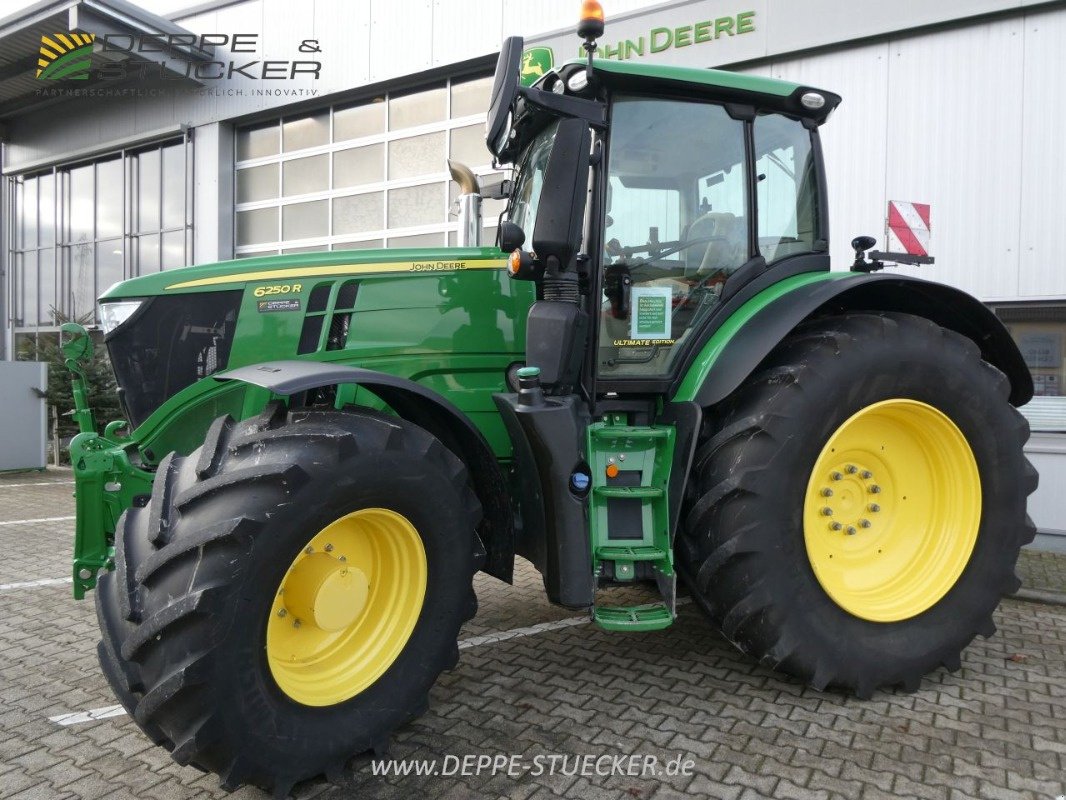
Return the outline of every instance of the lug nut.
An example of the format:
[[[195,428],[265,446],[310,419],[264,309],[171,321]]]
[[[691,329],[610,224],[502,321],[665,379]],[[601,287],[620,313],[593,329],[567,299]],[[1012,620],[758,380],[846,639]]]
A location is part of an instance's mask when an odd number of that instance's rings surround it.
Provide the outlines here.
[[[845,467],[845,471],[849,474],[854,474],[859,470],[853,465],[850,464]]]
[[[861,477],[864,479],[869,479],[872,477],[872,473],[868,470],[863,470],[861,473]]]
[[[829,524],[830,529],[834,531],[838,531],[842,529],[842,524],[838,522],[834,521]]]
[[[865,528],[870,528],[871,524],[869,520],[865,519],[861,519],[859,523],[860,527]]]
[[[881,491],[881,487],[878,485],[873,485],[869,487],[870,493],[875,494],[879,494]]]
[[[834,495],[832,489],[827,487],[822,489],[821,495],[825,497],[830,497]]]
[[[869,505],[869,511],[876,513],[880,511],[881,510],[879,505],[875,503]]]
[[[287,610],[284,608],[282,608],[278,610],[277,615],[279,618],[284,618],[287,614]]]
[[[296,628],[300,628],[301,626],[301,622],[298,618],[293,621],[293,627]]]
[[[334,548],[332,544],[327,544],[325,547],[325,551],[328,553],[333,551]]]
[[[848,536],[849,535],[854,535],[858,532],[854,526],[848,526],[846,530]]]
[[[307,554],[312,554],[313,552],[313,547],[311,546],[307,546],[304,552]]]
[[[833,510],[829,507],[823,507],[821,511],[822,515],[829,517],[833,515]]]
[[[832,480],[837,481],[838,481],[842,480],[843,476],[840,472],[835,472],[831,473],[831,475]]]

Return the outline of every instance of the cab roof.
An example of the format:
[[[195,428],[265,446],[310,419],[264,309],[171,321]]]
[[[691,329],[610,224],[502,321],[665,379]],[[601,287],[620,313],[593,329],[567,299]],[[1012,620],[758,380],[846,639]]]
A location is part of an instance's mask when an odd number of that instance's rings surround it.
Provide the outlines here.
[[[728,103],[753,106],[758,110],[773,111],[811,120],[818,124],[822,124],[841,101],[840,95],[807,85],[766,77],[723,70],[669,66],[644,62],[595,59],[593,63],[596,74],[613,90],[662,90],[664,82],[671,83],[678,93],[689,93]],[[825,99],[824,105],[816,109],[807,108],[799,99],[809,92],[815,92]],[[564,66],[585,65],[583,60],[572,60]]]

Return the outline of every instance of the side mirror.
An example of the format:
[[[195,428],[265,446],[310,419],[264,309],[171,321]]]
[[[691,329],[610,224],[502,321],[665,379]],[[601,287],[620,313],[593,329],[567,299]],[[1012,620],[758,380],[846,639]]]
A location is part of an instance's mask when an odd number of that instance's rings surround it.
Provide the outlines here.
[[[495,156],[499,158],[507,143],[507,136],[510,126],[509,120],[513,103],[519,89],[521,61],[524,41],[522,37],[512,36],[504,40],[497,63],[486,121],[486,148]]]
[[[521,227],[514,223],[508,220],[501,223],[498,229],[498,244],[500,249],[505,253],[509,253],[519,248],[524,244],[526,236]]]
[[[567,269],[577,254],[580,243],[584,218],[590,162],[591,135],[587,121],[570,117],[559,123],[544,176],[537,216],[532,239],[532,248],[541,264],[561,271]]]
[[[876,244],[876,238],[869,236],[857,236],[850,242],[853,249],[857,254],[861,254],[873,248]]]

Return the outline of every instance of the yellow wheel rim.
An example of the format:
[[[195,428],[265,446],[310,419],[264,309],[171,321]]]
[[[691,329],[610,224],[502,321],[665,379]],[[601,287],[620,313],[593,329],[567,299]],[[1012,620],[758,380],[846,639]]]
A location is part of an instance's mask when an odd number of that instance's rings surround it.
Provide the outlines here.
[[[804,506],[804,537],[808,558],[821,587],[841,608],[858,617],[875,622],[891,622],[911,618],[934,606],[955,584],[968,563],[976,542],[981,515],[981,487],[976,461],[964,435],[946,415],[928,404],[906,399],[892,399],[870,405],[854,414],[835,431],[818,456],[808,483]]]
[[[404,516],[384,508],[368,508],[340,517],[313,537],[291,564],[277,590],[265,633],[268,662],[275,682],[288,697],[307,706],[327,706],[349,700],[375,682],[394,662],[406,644],[421,613],[427,585],[427,562],[424,547],[416,529]]]

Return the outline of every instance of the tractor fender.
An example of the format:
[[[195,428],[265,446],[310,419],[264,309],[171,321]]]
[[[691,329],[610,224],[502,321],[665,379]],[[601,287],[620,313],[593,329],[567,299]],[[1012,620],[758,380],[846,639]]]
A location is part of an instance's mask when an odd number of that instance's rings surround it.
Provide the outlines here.
[[[219,381],[238,381],[259,386],[281,396],[292,396],[323,387],[340,384],[355,384],[377,396],[400,417],[421,427],[437,438],[466,465],[484,514],[478,532],[487,551],[487,557],[483,571],[508,583],[513,579],[515,535],[506,482],[493,452],[484,436],[461,410],[445,398],[414,381],[374,370],[324,362],[295,360],[280,360],[238,367],[212,376]]]
[[[703,348],[678,384],[677,400],[691,399],[706,408],[728,397],[799,324],[813,317],[857,311],[906,313],[926,318],[973,340],[980,349],[983,359],[998,368],[1008,377],[1011,387],[1009,399],[1013,406],[1023,406],[1033,395],[1032,377],[1017,346],[1002,323],[989,308],[967,293],[949,286],[908,276],[858,274],[851,276],[805,283],[764,306],[743,323],[724,345]],[[707,376],[693,390],[693,370],[698,370]],[[741,307],[735,314],[745,313]]]

